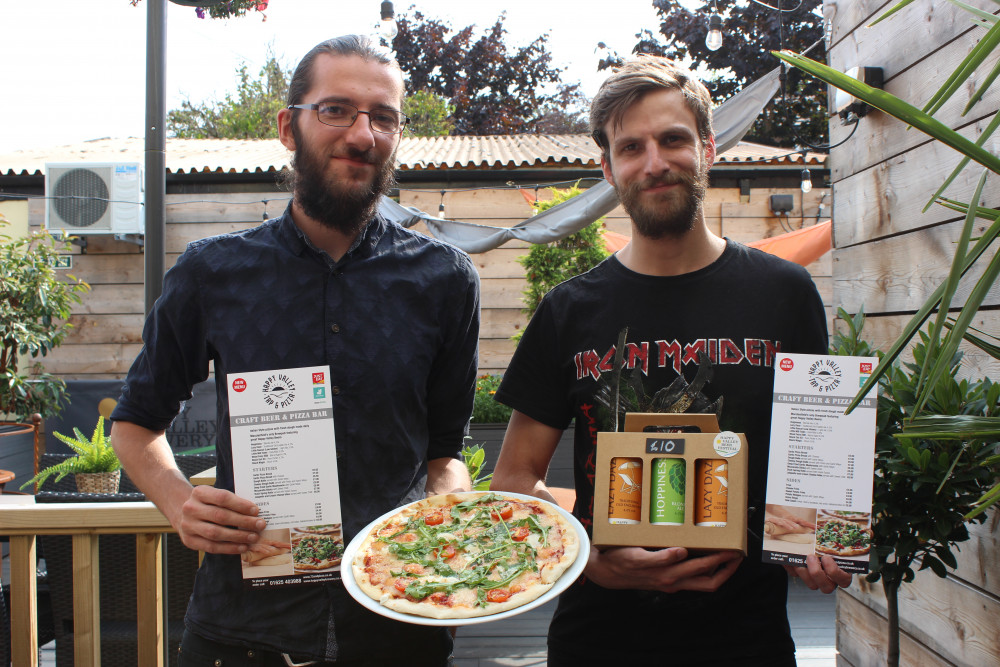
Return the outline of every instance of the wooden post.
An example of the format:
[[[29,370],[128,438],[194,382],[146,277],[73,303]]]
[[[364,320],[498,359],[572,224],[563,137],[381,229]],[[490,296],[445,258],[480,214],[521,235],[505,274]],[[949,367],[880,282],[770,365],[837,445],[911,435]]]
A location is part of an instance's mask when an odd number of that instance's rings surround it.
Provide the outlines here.
[[[11,581],[17,584],[10,587],[11,600],[10,604],[12,659],[15,666],[38,667],[38,640],[36,590],[36,538],[32,535],[10,536],[10,571]]]
[[[95,534],[75,534],[72,539],[73,565],[74,658],[75,667],[100,667],[100,611],[99,588],[99,536]]]
[[[162,557],[163,535],[156,533],[138,533],[136,537],[137,603],[138,629],[138,664],[145,666],[162,667],[166,664],[164,646],[164,626]]]

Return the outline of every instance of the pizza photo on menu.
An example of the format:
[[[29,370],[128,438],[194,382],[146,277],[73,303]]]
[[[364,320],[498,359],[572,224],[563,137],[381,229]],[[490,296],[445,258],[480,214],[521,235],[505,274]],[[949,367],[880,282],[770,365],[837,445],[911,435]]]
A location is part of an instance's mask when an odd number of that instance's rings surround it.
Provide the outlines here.
[[[297,572],[307,571],[326,570],[340,567],[344,550],[344,544],[340,531],[329,533],[301,532],[297,527],[292,534],[291,549],[294,568]]]
[[[386,515],[351,542],[353,580],[361,591],[384,608],[407,615],[437,619],[466,619],[492,615],[519,608],[548,593],[580,556],[581,530],[569,514],[544,500],[517,494],[489,493],[453,493],[428,497]]]
[[[822,519],[817,525],[815,551],[819,554],[829,554],[835,556],[845,557],[860,556],[869,554],[871,546],[872,532],[870,528],[857,522],[839,518],[829,518],[824,521]]]

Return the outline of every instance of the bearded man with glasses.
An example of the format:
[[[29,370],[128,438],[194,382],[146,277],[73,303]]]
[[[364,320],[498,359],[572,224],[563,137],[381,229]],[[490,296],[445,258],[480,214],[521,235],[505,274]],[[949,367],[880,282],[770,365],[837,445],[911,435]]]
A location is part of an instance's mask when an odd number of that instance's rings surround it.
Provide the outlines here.
[[[400,110],[404,86],[399,65],[362,36],[346,36],[320,43],[303,58],[292,76],[287,107],[278,113],[279,139],[294,154],[285,180],[294,197],[282,216],[252,229],[193,242],[165,277],[164,290],[145,323],[143,349],[132,366],[113,416],[112,441],[130,477],[165,514],[188,547],[206,552],[188,607],[179,665],[445,665],[453,644],[447,628],[404,624],[372,613],[352,600],[340,581],[269,588],[246,588],[241,574],[241,555],[260,547],[265,523],[256,504],[234,494],[227,377],[250,372],[329,365],[343,534],[346,543],[377,516],[428,494],[470,489],[470,479],[459,454],[471,415],[478,359],[479,281],[470,257],[455,248],[386,221],[377,212],[379,199],[393,185],[394,159],[407,118]],[[176,466],[164,432],[197,381],[207,379],[211,362],[217,381],[218,428],[216,485],[192,487]],[[315,456],[333,456],[334,443],[316,448]]]

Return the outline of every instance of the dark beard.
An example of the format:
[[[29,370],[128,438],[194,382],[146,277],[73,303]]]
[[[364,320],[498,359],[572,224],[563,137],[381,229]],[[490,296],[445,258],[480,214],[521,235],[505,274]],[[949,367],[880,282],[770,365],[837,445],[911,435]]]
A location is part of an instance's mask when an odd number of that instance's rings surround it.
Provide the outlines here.
[[[701,211],[708,184],[708,169],[700,169],[698,173],[682,172],[671,172],[660,178],[637,182],[618,192],[621,204],[632,219],[638,233],[647,238],[655,240],[668,236],[678,238],[691,231]],[[673,193],[668,201],[653,202],[653,207],[639,202],[640,193],[643,189],[660,184],[674,184],[679,182],[684,186],[683,193]]]
[[[341,183],[328,181],[325,176],[326,160],[320,155],[307,148],[300,135],[297,124],[293,123],[292,130],[297,150],[292,154],[290,171],[284,178],[284,182],[293,195],[295,201],[306,215],[328,228],[336,230],[347,236],[353,236],[360,232],[376,213],[381,196],[387,193],[395,184],[395,151],[377,170],[369,186],[352,189],[345,188]],[[359,151],[348,149],[350,158],[378,165],[374,151]]]

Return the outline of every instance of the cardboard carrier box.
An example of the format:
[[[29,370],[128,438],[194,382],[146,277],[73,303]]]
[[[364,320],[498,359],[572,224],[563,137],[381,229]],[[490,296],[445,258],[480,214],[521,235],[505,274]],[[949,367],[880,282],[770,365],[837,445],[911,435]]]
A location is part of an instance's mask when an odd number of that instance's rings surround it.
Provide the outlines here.
[[[720,431],[715,414],[657,413],[627,413],[624,432],[600,432],[597,439],[593,539],[594,546],[684,547],[698,551],[735,550],[747,555],[747,485],[748,453],[746,435]]]

